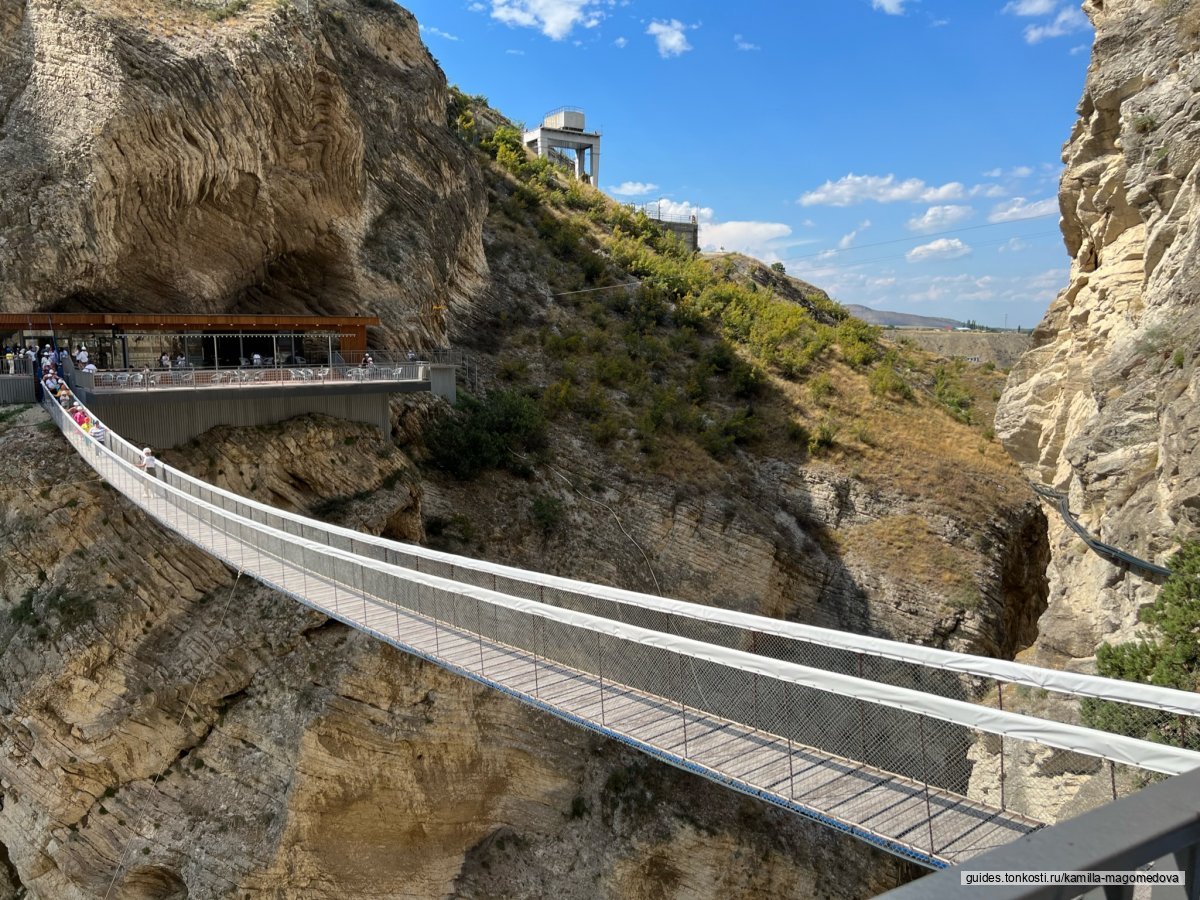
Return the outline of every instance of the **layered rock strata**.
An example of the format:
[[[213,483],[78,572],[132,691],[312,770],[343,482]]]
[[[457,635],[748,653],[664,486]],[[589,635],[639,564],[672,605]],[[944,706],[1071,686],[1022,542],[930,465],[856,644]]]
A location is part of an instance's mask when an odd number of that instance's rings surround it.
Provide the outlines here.
[[[1200,434],[1200,316],[1196,282],[1200,247],[1197,243],[1200,69],[1195,50],[1200,40],[1200,5],[1186,0],[1094,0],[1083,5],[1096,27],[1095,49],[1076,123],[1063,155],[1067,166],[1061,181],[1062,230],[1072,261],[1069,286],[1056,298],[1034,335],[1034,347],[1013,369],[997,415],[997,434],[1033,479],[1069,493],[1071,508],[1099,539],[1157,563],[1200,527],[1200,462],[1194,451]],[[1154,598],[1158,586],[1092,555],[1056,518],[1052,526],[1051,604],[1041,623],[1037,657],[1057,665],[1085,665],[1101,642],[1127,640],[1135,630],[1138,609]]]
[[[414,17],[394,4],[348,0],[283,0],[77,3],[70,0],[0,0],[0,298],[3,311],[47,310],[357,314],[379,314],[391,344],[444,343],[446,316],[470,308],[486,274],[480,235],[485,201],[475,161],[446,126],[447,90],[444,76],[421,42]]]

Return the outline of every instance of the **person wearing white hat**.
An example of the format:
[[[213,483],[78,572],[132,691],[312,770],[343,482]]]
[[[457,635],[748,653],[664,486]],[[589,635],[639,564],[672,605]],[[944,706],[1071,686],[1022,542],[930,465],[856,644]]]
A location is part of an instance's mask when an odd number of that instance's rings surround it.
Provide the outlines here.
[[[151,478],[158,478],[158,464],[151,447],[145,447],[142,451],[141,456],[136,466],[144,472]],[[144,483],[143,488],[143,497],[149,497],[149,488]]]

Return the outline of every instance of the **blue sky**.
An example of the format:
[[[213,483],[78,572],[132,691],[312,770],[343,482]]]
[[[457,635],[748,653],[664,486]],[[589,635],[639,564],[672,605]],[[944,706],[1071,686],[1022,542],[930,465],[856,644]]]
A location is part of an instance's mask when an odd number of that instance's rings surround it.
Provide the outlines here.
[[[585,109],[589,128],[603,131],[600,187],[618,200],[661,203],[664,211],[697,213],[705,249],[739,250],[784,266],[846,303],[1016,327],[1036,324],[1056,292],[1066,284],[1069,261],[1058,231],[1056,194],[1063,145],[1074,123],[1093,36],[1076,0],[666,0],[402,0],[421,23],[423,37],[451,81],[517,120],[536,125],[546,111],[567,104]]]

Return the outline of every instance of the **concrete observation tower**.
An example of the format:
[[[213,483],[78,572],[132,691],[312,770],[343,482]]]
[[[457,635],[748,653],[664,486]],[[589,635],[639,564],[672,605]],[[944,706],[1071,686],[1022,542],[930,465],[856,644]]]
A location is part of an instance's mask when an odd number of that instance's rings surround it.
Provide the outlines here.
[[[562,107],[546,114],[540,127],[524,133],[524,144],[540,157],[548,157],[557,162],[571,162],[565,151],[574,151],[574,167],[576,178],[592,185],[599,185],[600,132],[585,132],[585,119],[583,110],[569,107]],[[585,163],[590,161],[590,167],[585,167]]]

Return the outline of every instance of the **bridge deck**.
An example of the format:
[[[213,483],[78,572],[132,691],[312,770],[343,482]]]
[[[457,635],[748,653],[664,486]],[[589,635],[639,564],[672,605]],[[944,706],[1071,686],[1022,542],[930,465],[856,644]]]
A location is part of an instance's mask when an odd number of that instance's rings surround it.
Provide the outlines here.
[[[874,768],[689,707],[605,680],[593,675],[409,611],[271,555],[168,503],[143,500],[143,505],[191,541],[316,609],[403,648],[567,719],[621,739],[661,759],[848,832],[889,850],[931,866],[951,865],[1010,842],[1040,827],[1041,823]],[[128,475],[119,475],[130,497],[139,498],[143,487]]]

